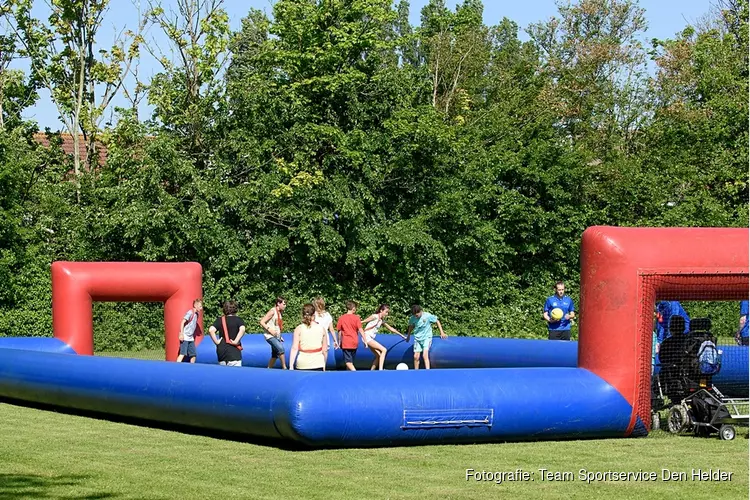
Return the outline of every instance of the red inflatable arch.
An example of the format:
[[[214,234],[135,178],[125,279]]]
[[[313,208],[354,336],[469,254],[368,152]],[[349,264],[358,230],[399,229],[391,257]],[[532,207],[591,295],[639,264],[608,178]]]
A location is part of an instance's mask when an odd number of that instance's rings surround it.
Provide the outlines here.
[[[592,227],[583,233],[581,256],[581,284],[579,366],[595,373],[617,388],[633,407],[628,435],[632,432],[638,417],[646,426],[650,426],[650,400],[653,312],[655,302],[661,300],[746,300],[748,296],[748,240],[750,233],[747,229],[709,228],[638,228]]]
[[[78,354],[93,355],[92,301],[115,301],[164,302],[166,360],[176,360],[179,347],[179,329],[183,314],[192,307],[193,300],[202,297],[202,269],[199,263],[147,263],[125,262],[53,262],[52,267],[52,308],[54,336],[70,345]],[[134,322],[138,323],[138,318],[133,318]]]

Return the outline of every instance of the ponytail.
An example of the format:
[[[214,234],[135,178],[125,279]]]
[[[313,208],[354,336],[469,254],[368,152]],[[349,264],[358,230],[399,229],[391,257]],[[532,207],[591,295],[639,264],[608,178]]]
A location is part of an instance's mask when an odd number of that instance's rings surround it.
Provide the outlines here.
[[[315,307],[311,304],[305,304],[302,309],[302,320],[305,325],[310,326],[313,320],[315,312]]]

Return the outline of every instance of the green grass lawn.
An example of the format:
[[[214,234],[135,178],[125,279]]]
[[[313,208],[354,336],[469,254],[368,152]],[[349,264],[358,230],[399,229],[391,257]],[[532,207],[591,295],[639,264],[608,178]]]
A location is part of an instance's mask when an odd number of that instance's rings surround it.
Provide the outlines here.
[[[733,442],[654,432],[647,438],[552,442],[430,446],[371,449],[293,451],[59,413],[0,403],[0,498],[132,498],[137,499],[184,498],[472,498],[672,498],[748,498],[748,430],[742,428]],[[578,469],[591,471],[656,472],[660,479],[654,482],[596,482],[588,484],[578,479]],[[490,471],[511,471],[520,468],[531,473],[535,481],[494,483],[466,481],[466,468]],[[734,473],[730,482],[691,482],[691,469],[720,469]],[[575,480],[567,482],[541,481],[538,468],[574,473]],[[687,473],[687,481],[661,481],[661,468]]]

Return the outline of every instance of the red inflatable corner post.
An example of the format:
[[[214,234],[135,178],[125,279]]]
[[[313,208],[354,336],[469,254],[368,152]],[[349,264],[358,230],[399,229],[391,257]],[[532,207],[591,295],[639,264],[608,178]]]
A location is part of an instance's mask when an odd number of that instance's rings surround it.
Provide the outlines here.
[[[581,278],[579,366],[598,375],[615,387],[634,408],[627,434],[631,433],[638,419],[650,429],[650,406],[653,313],[656,300],[699,300],[746,300],[748,295],[749,250],[748,243],[750,232],[745,228],[650,228],[590,227],[583,233],[581,253]]]
[[[191,308],[194,300],[202,297],[202,267],[197,263],[81,262],[65,262],[60,261],[52,263],[52,311],[54,336],[71,346],[78,354],[93,355],[93,326],[92,307],[93,301],[150,302],[164,302],[166,360],[171,361],[177,358],[179,347],[179,331],[183,315]],[[136,323],[139,318],[132,318]]]

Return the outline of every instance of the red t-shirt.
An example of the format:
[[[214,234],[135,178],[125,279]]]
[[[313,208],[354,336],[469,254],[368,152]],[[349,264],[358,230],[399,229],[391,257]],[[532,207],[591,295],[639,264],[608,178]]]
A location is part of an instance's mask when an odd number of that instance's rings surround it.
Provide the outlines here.
[[[337,331],[341,332],[341,338],[340,340],[342,349],[354,349],[358,348],[359,338],[358,330],[362,328],[361,318],[357,314],[348,313],[339,317],[336,328]]]

